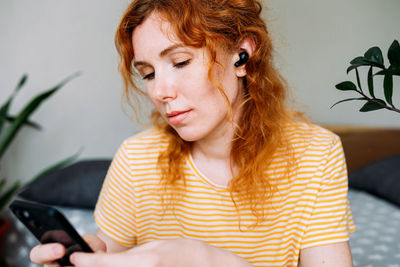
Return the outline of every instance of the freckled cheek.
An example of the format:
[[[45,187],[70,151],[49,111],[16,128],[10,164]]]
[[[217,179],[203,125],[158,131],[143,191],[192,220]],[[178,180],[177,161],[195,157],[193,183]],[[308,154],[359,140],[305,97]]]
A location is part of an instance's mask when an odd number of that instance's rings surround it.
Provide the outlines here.
[[[189,90],[192,92],[199,94],[203,93],[211,87],[211,84],[208,78],[208,73],[206,68],[198,66],[194,61],[189,67],[191,67],[182,71],[178,78],[177,76],[174,82],[175,82],[176,86],[182,89]]]

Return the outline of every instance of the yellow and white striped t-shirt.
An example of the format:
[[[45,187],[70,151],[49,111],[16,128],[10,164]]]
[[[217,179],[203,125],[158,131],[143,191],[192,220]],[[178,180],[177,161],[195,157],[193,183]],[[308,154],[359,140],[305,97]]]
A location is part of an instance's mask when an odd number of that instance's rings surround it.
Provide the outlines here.
[[[175,206],[175,210],[168,208],[164,211],[161,202],[160,171],[157,167],[158,154],[166,148],[168,141],[165,135],[160,131],[153,129],[127,139],[121,146],[114,158],[104,183],[95,211],[95,218],[100,228],[118,243],[127,246],[133,246],[159,239],[188,238],[201,240],[217,247],[230,250],[257,266],[297,266],[300,250],[310,247],[347,241],[354,227],[347,195],[347,175],[344,155],[339,138],[332,133],[317,126],[303,123],[293,123],[286,128],[292,146],[295,152],[296,169],[291,176],[284,179],[277,175],[282,167],[282,160],[276,157],[267,171],[278,191],[272,197],[268,208],[265,212],[265,221],[255,227],[245,227],[253,224],[256,219],[249,210],[240,210],[240,230],[238,215],[228,190],[222,186],[215,184],[201,173],[189,155],[184,166],[186,185],[180,200]]]

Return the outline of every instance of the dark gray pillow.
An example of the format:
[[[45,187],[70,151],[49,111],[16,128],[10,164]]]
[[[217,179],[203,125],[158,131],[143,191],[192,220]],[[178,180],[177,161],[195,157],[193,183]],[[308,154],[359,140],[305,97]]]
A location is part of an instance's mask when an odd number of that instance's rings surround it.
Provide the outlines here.
[[[56,170],[50,173],[41,179],[34,182],[21,192],[19,196],[25,199],[51,205],[55,205],[69,207],[75,207],[93,209],[95,206],[102,184],[108,169],[111,163],[111,160],[84,160]]]
[[[400,155],[395,155],[397,156],[390,157],[374,162],[354,171],[349,174],[349,187],[365,191],[382,198],[390,202],[400,206]]]

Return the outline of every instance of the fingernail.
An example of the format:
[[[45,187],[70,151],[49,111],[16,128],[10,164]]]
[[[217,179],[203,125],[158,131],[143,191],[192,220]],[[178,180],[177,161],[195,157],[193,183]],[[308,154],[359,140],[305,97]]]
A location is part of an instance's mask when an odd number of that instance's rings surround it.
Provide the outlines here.
[[[75,260],[76,256],[75,253],[72,253],[69,258],[70,262],[75,265]]]

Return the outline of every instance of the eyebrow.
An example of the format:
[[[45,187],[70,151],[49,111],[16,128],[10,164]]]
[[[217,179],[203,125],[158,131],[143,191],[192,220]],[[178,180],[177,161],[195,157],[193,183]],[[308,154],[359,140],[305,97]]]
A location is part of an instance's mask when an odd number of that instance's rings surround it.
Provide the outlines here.
[[[184,44],[174,44],[162,50],[159,54],[160,57],[164,57],[175,50],[176,49],[184,46]],[[137,69],[137,66],[143,65],[148,66],[149,64],[147,62],[143,61],[138,61],[134,63],[134,65]]]

